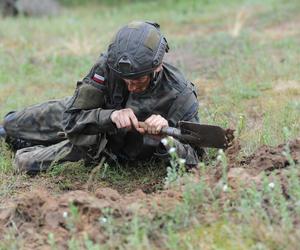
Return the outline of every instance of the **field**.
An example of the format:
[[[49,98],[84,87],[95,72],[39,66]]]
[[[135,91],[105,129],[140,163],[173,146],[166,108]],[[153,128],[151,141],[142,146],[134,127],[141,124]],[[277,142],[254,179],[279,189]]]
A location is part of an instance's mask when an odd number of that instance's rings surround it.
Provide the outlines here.
[[[235,129],[235,139],[230,148],[224,152],[211,149],[207,149],[207,159],[200,163],[198,169],[177,172],[171,167],[180,164],[174,154],[169,168],[151,162],[135,165],[111,166],[105,162],[93,169],[84,166],[82,162],[55,165],[48,171],[33,177],[15,173],[13,167],[13,154],[4,142],[0,142],[0,249],[227,249],[299,249],[300,233],[300,31],[300,2],[296,0],[251,0],[245,1],[168,0],[158,1],[123,2],[119,4],[94,4],[65,7],[59,16],[50,18],[24,17],[0,19],[0,117],[11,111],[48,100],[72,95],[77,81],[85,76],[101,52],[105,51],[110,39],[118,28],[132,20],[154,20],[159,23],[172,48],[165,59],[178,67],[196,85],[200,104],[199,115],[202,123],[215,124],[227,128]]]

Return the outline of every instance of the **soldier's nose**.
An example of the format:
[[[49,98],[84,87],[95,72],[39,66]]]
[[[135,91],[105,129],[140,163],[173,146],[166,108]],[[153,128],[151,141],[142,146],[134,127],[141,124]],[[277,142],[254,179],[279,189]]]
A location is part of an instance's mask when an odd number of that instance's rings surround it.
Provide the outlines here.
[[[133,83],[128,83],[127,87],[128,85],[128,88],[129,91],[133,91],[137,88],[136,87]]]

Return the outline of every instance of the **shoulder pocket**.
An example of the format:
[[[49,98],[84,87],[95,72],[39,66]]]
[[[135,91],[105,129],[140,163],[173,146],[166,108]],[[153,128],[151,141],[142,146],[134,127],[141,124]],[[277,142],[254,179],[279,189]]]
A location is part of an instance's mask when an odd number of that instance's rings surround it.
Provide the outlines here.
[[[105,101],[105,87],[103,86],[99,86],[95,87],[94,84],[81,84],[76,91],[74,101],[72,107],[74,109],[84,109],[86,110],[100,108],[104,105]]]

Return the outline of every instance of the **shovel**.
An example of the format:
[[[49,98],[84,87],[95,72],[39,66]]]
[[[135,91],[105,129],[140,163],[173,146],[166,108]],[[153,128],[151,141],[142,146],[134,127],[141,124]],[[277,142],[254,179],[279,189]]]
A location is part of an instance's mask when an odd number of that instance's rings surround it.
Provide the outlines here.
[[[179,128],[169,127],[165,127],[161,129],[159,135],[166,135],[171,136],[177,139],[182,142],[194,145],[200,147],[204,147],[225,149],[229,147],[234,137],[233,132],[235,131],[231,129],[224,129],[218,126],[202,124],[184,121],[179,121]],[[143,122],[139,122],[140,127],[145,127],[145,124]]]

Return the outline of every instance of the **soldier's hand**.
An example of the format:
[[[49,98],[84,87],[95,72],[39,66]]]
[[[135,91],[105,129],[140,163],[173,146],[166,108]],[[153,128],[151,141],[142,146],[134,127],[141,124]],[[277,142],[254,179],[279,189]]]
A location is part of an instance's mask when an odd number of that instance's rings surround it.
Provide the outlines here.
[[[135,129],[138,129],[138,121],[132,109],[128,108],[127,108],[125,109],[124,109],[113,111],[110,117],[112,121],[112,122],[116,124],[117,128],[131,128],[133,124],[133,127],[134,125]]]
[[[155,135],[159,134],[162,128],[164,127],[168,127],[168,122],[165,118],[160,115],[152,115],[142,123],[144,125],[136,129],[141,133],[146,133]]]

